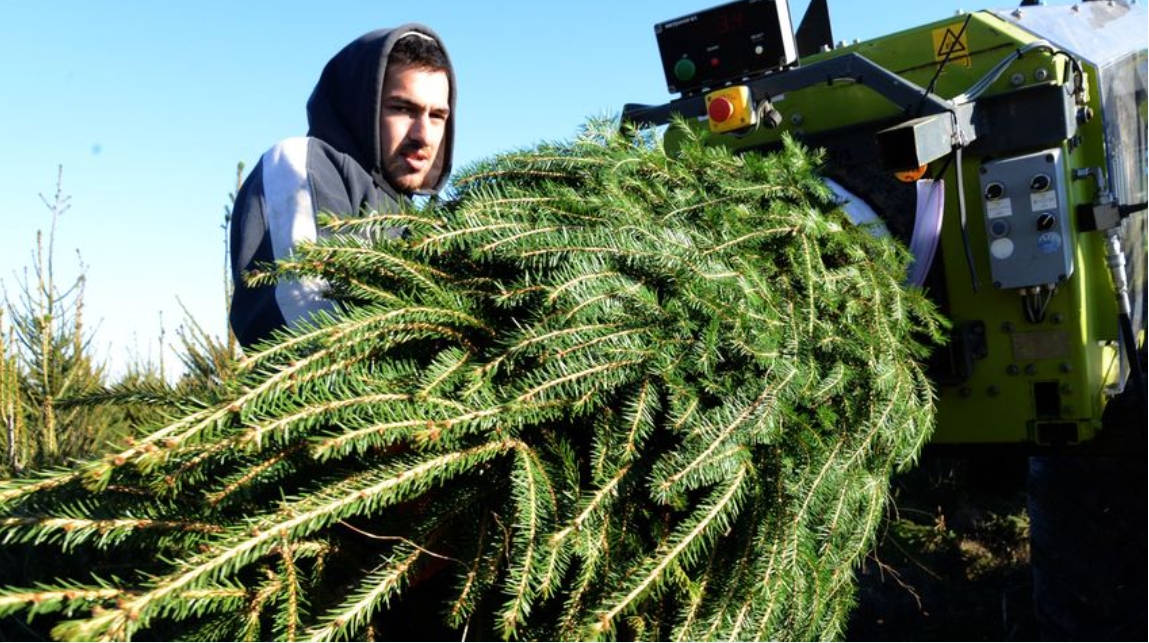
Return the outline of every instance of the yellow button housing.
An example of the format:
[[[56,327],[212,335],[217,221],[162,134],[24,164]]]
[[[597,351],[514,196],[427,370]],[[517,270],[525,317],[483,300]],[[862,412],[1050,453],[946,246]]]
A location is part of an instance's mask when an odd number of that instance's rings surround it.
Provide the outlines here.
[[[717,133],[739,130],[756,124],[757,116],[751,100],[750,89],[746,86],[731,86],[710,92],[704,96],[710,130]]]

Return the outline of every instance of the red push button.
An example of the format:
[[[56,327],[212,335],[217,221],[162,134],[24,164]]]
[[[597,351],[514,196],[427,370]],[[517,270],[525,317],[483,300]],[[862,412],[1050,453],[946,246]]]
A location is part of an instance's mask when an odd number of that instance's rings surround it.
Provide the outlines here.
[[[734,105],[728,98],[722,97],[718,97],[711,101],[708,107],[708,115],[711,121],[718,123],[722,123],[728,120],[734,113]]]
[[[749,88],[745,86],[730,86],[710,92],[705,96],[706,113],[710,131],[717,133],[732,132],[756,125],[757,120]]]

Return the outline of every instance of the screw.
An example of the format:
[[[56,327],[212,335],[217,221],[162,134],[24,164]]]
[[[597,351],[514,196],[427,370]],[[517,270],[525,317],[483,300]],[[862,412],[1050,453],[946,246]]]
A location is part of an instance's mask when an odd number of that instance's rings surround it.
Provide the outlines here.
[[[1011,364],[1007,367],[1006,371],[1008,375],[1015,376],[1020,374],[1020,367],[1016,364]]]
[[[1002,323],[1001,327],[1002,331],[1006,333],[1013,333],[1015,329],[1013,322],[1007,322]]]
[[[1025,370],[1026,374],[1032,376],[1037,374],[1038,370],[1036,364],[1031,363],[1031,364],[1026,365]]]
[[[1068,396],[1073,395],[1074,391],[1072,385],[1068,384],[1063,384],[1060,389],[1062,395]]]
[[[1061,362],[1059,365],[1059,369],[1061,373],[1066,373],[1066,374],[1071,372],[1072,368],[1071,364],[1068,362]]]
[[[1023,74],[1019,72],[1010,75],[1010,84],[1015,87],[1019,87],[1023,84],[1025,79]]]
[[[1063,323],[1064,319],[1064,315],[1061,313],[1055,313],[1052,317],[1052,322],[1055,324],[1059,324]]]
[[[797,126],[801,126],[804,122],[804,117],[798,113],[794,113],[791,117],[791,121],[793,125]]]
[[[1035,79],[1040,82],[1045,81],[1049,77],[1049,73],[1047,69],[1043,68],[1039,68],[1039,69],[1035,71]]]

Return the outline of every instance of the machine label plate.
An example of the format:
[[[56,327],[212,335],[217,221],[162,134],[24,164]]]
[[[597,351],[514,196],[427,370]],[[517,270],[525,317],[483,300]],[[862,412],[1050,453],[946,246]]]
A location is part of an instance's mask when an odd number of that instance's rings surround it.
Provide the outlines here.
[[[987,218],[992,219],[1013,216],[1011,200],[1007,198],[986,202],[986,214]]]
[[[1052,210],[1058,207],[1057,193],[1051,190],[1049,191],[1031,193],[1030,197],[1031,203],[1031,209],[1035,210]]]
[[[1054,359],[1064,359],[1070,357],[1070,349],[1069,332],[1058,330],[1054,331],[1042,331],[1020,332],[1010,335],[1013,360],[1017,362],[1023,362]]]

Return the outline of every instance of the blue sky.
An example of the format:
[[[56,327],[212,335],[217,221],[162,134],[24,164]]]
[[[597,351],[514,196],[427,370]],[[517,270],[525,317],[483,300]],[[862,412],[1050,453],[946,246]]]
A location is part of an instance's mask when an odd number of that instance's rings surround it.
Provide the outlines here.
[[[261,153],[281,138],[306,133],[305,102],[325,62],[346,43],[366,31],[413,21],[428,24],[441,34],[457,67],[459,82],[456,167],[500,151],[571,137],[589,116],[617,114],[625,102],[659,103],[669,101],[651,25],[718,4],[707,0],[519,2],[444,0],[416,2],[223,2],[6,0],[0,30],[0,218],[0,281],[11,299],[25,266],[31,266],[36,233],[51,222],[40,197],[54,194],[58,167],[63,166],[63,189],[72,199],[56,233],[57,281],[74,280],[81,261],[87,266],[86,317],[95,329],[94,345],[115,371],[130,360],[158,358],[161,314],[169,342],[182,318],[181,301],[207,331],[219,335],[225,330],[223,215],[239,161],[252,168]],[[863,40],[952,16],[959,9],[999,8],[1013,3],[970,6],[952,1],[838,0],[830,5],[837,40]],[[804,13],[808,0],[790,2],[795,21]]]

